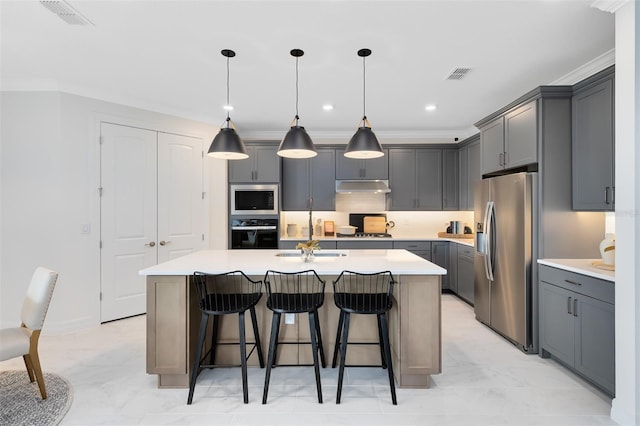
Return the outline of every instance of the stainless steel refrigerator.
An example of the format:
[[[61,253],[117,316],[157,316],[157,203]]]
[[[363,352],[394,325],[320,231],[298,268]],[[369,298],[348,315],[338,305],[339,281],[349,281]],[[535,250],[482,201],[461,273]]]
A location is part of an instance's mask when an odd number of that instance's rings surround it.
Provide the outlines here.
[[[534,317],[532,275],[532,265],[535,255],[534,208],[536,197],[535,185],[537,173],[517,173],[484,179],[476,184],[474,197],[475,247],[474,270],[475,315],[478,320],[487,325],[508,339],[523,351],[533,353],[538,352],[533,337]]]

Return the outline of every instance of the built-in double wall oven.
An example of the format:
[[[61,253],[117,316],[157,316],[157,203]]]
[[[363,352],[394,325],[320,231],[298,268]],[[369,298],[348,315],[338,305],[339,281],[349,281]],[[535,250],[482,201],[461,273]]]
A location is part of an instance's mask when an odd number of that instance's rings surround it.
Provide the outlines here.
[[[245,184],[243,185],[230,185],[230,192],[230,245],[230,249],[277,249],[279,237],[279,217],[278,184]]]

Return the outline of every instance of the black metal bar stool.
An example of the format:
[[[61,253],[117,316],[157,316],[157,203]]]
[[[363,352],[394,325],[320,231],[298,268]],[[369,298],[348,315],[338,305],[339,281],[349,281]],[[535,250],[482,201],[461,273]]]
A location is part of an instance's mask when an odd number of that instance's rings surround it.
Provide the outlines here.
[[[247,368],[247,360],[257,348],[260,367],[264,369],[264,361],[259,336],[255,307],[261,297],[262,281],[256,281],[252,280],[239,270],[220,274],[208,274],[196,271],[191,278],[197,291],[201,316],[198,338],[191,375],[189,392],[187,405],[192,403],[196,380],[202,369],[227,366],[214,364],[215,354],[218,343],[217,338],[220,315],[238,314],[239,342],[219,344],[239,344],[240,350],[244,403],[248,403]],[[213,324],[211,350],[202,356],[209,316],[213,316]],[[245,313],[249,309],[255,340],[254,342],[247,342],[245,334]],[[253,345],[248,355],[246,349],[248,343]],[[203,364],[207,356],[209,354],[209,364]]]
[[[311,343],[315,371],[315,375],[318,398],[318,402],[322,403],[322,395],[318,357],[319,351],[322,368],[326,367],[320,327],[318,317],[318,309],[324,303],[324,293],[325,281],[320,278],[314,270],[290,273],[268,270],[264,279],[268,297],[266,304],[273,314],[269,348],[262,403],[266,405],[270,379],[271,369],[275,364],[278,345],[290,343],[296,344]],[[308,313],[310,333],[310,342],[279,342],[279,334],[281,314],[295,314],[297,313]]]
[[[386,368],[388,372],[392,403],[397,405],[389,337],[387,312],[392,306],[392,293],[395,282],[390,271],[379,272],[370,274],[347,271],[343,271],[333,283],[334,289],[334,300],[336,305],[340,310],[340,315],[333,358],[332,367],[336,367],[338,352],[341,353],[336,402],[340,404],[348,340],[350,314],[361,314],[376,315],[377,319],[382,368]],[[350,344],[376,344],[374,343],[357,343],[353,342]]]

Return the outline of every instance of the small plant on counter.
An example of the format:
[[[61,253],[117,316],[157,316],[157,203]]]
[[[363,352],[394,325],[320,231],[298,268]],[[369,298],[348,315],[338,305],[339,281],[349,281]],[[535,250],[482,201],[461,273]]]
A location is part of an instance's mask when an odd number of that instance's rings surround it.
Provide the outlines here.
[[[319,244],[319,240],[310,240],[308,241],[299,243],[296,245],[296,249],[311,250],[319,250],[320,248]]]

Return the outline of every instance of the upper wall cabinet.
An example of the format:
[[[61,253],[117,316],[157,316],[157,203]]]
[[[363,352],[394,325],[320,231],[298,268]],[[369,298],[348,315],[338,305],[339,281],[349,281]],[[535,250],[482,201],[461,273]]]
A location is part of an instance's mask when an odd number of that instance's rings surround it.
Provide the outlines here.
[[[481,134],[482,166],[482,173],[486,174],[517,167],[537,162],[537,101],[533,100],[497,118],[480,128]]]
[[[385,155],[378,158],[365,160],[348,158],[344,156],[344,150],[338,149],[336,152],[336,180],[359,180],[372,179],[385,180],[389,179],[389,173],[388,169],[389,159],[389,153],[388,149],[383,149]]]
[[[389,153],[389,184],[391,188],[390,199],[390,210],[443,210],[442,199],[443,195],[442,158],[442,149],[430,149],[390,148]]]
[[[459,183],[458,160],[459,156],[458,149],[442,149],[443,173],[442,206],[442,210],[459,210]]]
[[[292,211],[306,210],[310,208],[314,210],[331,211],[335,210],[335,148],[317,148],[318,156],[308,159],[300,159],[282,158],[282,209]]]
[[[615,207],[614,158],[614,65],[605,70],[575,85],[572,103],[572,136],[573,210],[581,210],[613,211]]]
[[[278,146],[273,144],[245,144],[249,158],[241,160],[228,161],[228,169],[229,183],[247,183],[253,182],[276,183],[280,181],[280,157],[277,156],[277,150]]]
[[[482,180],[481,165],[480,135],[476,134],[462,142],[459,151],[459,210],[474,210],[474,192],[475,182]]]

